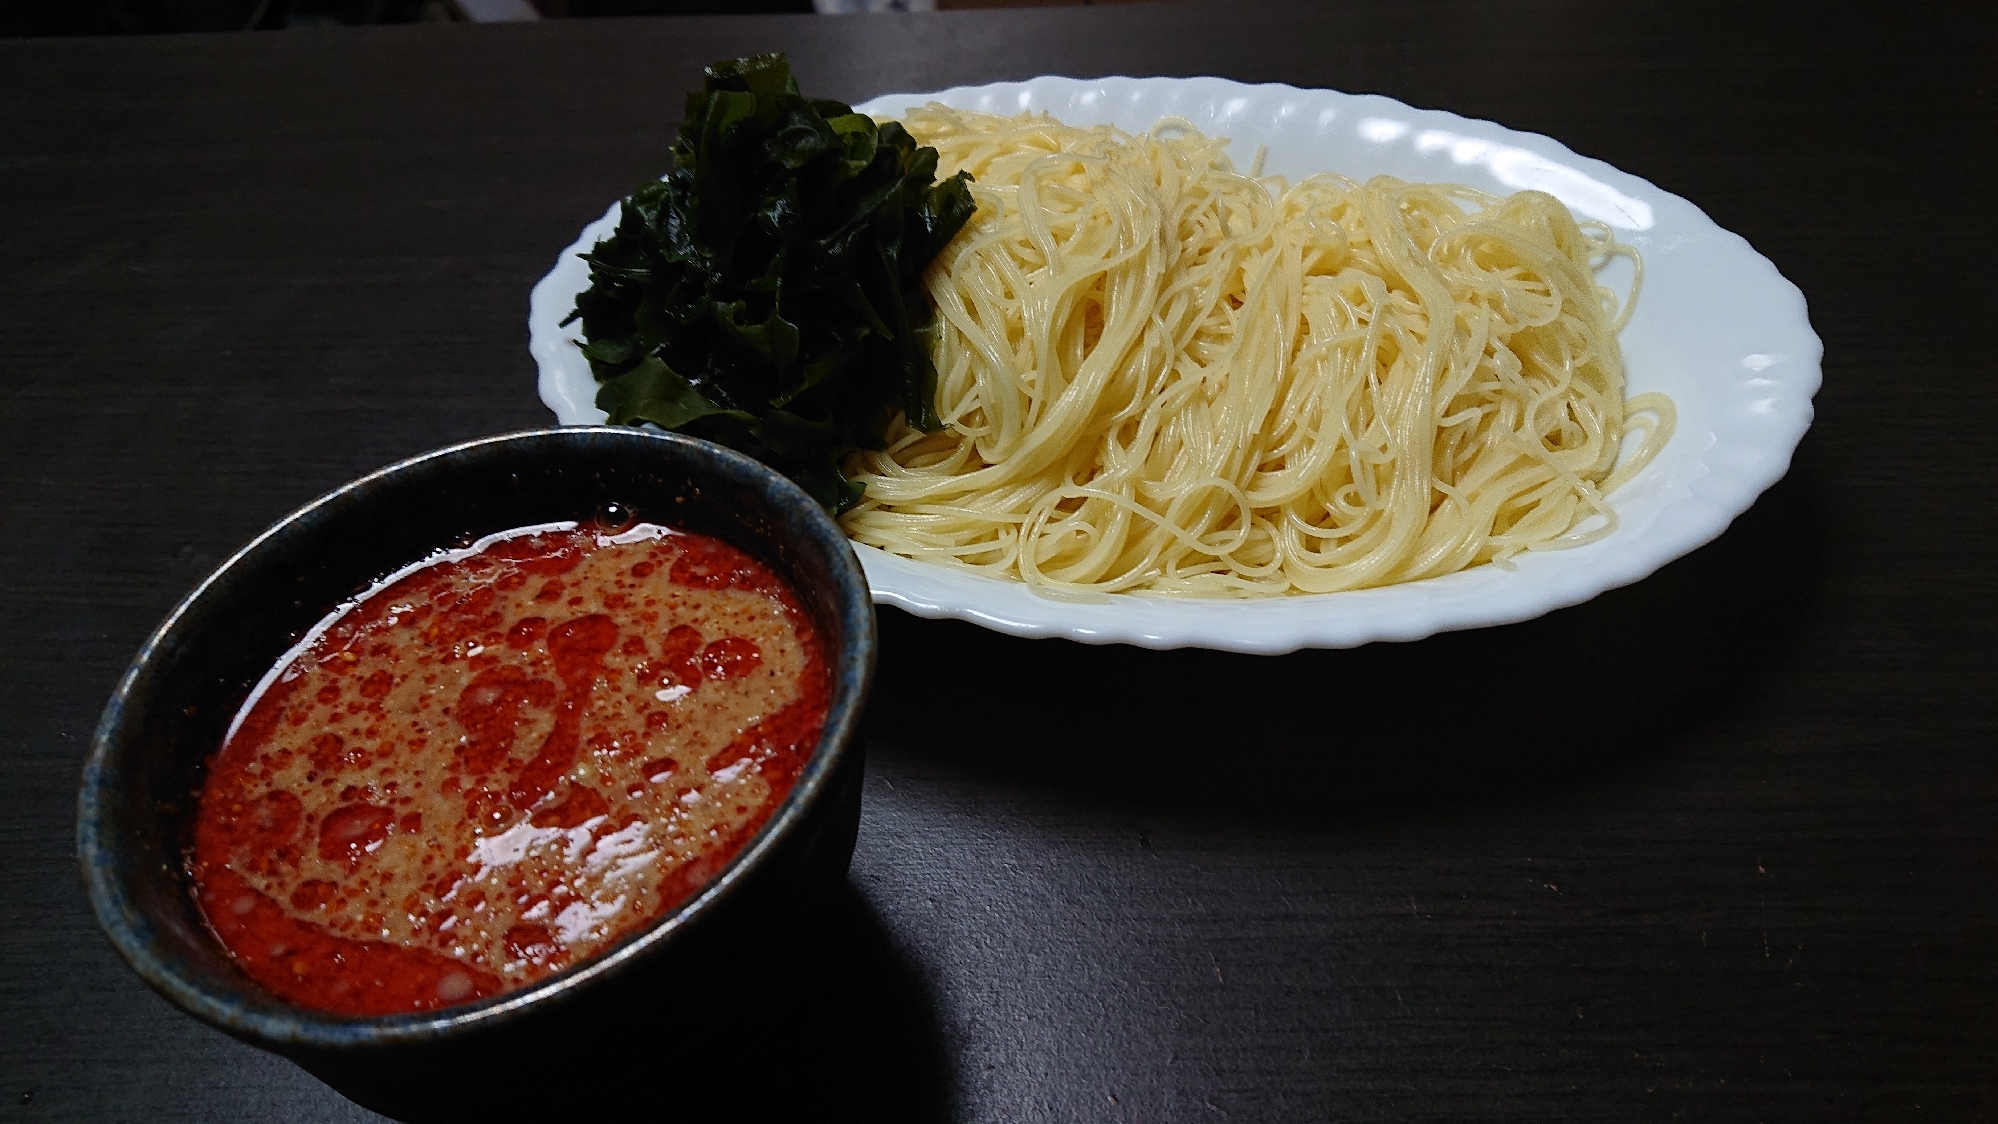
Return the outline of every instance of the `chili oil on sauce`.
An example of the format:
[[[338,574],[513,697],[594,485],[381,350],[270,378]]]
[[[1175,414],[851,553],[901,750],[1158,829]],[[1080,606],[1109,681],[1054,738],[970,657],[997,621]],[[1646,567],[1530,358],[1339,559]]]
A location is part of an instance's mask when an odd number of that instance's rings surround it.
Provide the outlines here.
[[[583,960],[687,899],[726,865],[780,803],[818,743],[830,692],[820,643],[794,594],[764,565],[720,540],[645,523],[619,534],[559,524],[502,533],[408,570],[327,619],[267,678],[212,761],[200,795],[190,864],[203,914],[244,972],[284,999],[328,1013],[374,1015],[433,1009],[507,991]]]

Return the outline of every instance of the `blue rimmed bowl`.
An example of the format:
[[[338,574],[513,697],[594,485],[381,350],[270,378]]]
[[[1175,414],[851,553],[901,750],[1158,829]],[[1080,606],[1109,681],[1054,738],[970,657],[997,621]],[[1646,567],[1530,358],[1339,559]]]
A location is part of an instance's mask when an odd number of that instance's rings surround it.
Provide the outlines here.
[[[813,906],[842,880],[857,833],[863,753],[856,732],[875,661],[875,620],[867,584],[847,538],[817,503],[780,474],[732,450],[677,435],[620,427],[577,427],[513,433],[452,446],[384,468],[316,500],[277,523],[226,561],[175,608],[141,648],[105,709],[90,750],[79,796],[78,854],[92,906],[112,943],[147,983],[186,1012],[244,1041],[285,1055],[367,1107],[407,1120],[446,1119],[481,1110],[478,1087],[447,1076],[531,1063],[544,1072],[567,1050],[580,1059],[601,1054],[630,1024],[659,1016],[656,1005],[708,989],[730,961],[761,954],[813,924]],[[305,1010],[269,994],[236,968],[198,914],[185,859],[203,767],[254,683],[326,612],[384,575],[436,551],[514,526],[593,517],[608,504],[622,505],[638,518],[717,536],[757,556],[791,584],[815,622],[828,653],[834,687],[820,745],[783,803],[728,868],[686,904],[611,949],[547,979],[483,1001],[426,1013],[356,1019]]]

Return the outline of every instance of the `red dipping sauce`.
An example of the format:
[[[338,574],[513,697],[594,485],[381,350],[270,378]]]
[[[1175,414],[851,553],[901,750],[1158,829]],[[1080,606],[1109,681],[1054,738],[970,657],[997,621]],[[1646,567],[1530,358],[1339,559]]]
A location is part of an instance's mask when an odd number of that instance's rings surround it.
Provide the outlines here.
[[[336,1014],[377,1015],[429,1010],[508,991],[585,959],[685,901],[727,865],[780,804],[819,742],[831,686],[819,640],[795,595],[765,566],[721,540],[644,523],[618,534],[563,523],[502,533],[408,569],[327,618],[264,679],[207,769],[189,864],[203,914],[243,971],[271,991],[298,1005]]]

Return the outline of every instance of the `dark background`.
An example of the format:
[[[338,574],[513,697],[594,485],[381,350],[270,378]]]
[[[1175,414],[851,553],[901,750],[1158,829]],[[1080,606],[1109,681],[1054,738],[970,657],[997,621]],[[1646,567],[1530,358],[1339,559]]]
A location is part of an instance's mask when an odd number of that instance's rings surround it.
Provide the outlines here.
[[[810,93],[847,99],[1039,74],[1199,74],[1376,92],[1548,135],[1695,201],[1801,286],[1827,350],[1817,418],[1789,473],[1720,539],[1641,583],[1531,623],[1394,645],[1266,658],[1022,641],[884,610],[882,667],[869,718],[867,804],[848,894],[792,964],[772,968],[734,1070],[744,1117],[820,1118],[850,1108],[877,1120],[1970,1121],[1998,1119],[1998,674],[1994,675],[1993,317],[1991,25],[1980,4],[1903,5],[1858,18],[1814,7],[1633,2],[1290,4],[1267,1],[870,17],[759,16],[0,42],[0,939],[0,1120],[357,1120],[369,1117],[297,1070],[203,1028],[148,993],[99,935],[73,869],[73,799],[85,743],[116,676],[164,611],[231,550],[296,505],[378,465],[461,438],[547,423],[525,347],[526,293],[585,222],[663,164],[682,94],[708,60],[782,48]],[[577,1076],[593,1110],[661,1117],[681,1080],[665,1048],[657,1074]]]
[[[0,37],[166,34],[388,25],[427,22],[473,21],[478,7],[469,12],[455,0],[9,0],[0,6]],[[813,12],[813,0],[526,0],[529,11],[509,13],[509,18],[581,18],[748,13]],[[931,6],[986,7],[1014,6],[1021,0],[949,0]],[[1025,0],[1029,4],[1086,5],[1092,0]]]

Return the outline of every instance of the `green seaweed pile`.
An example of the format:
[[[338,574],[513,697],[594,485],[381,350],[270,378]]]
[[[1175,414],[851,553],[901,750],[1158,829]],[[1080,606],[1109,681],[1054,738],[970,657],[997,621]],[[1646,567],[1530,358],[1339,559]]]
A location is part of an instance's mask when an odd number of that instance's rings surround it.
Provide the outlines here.
[[[837,514],[859,500],[863,487],[845,476],[840,462],[855,449],[878,448],[897,410],[918,430],[936,431],[934,347],[937,319],[921,285],[924,269],[975,211],[964,173],[938,183],[936,150],[919,146],[899,123],[879,124],[839,102],[802,97],[782,55],[764,55],[719,63],[707,69],[704,91],[689,94],[670,174],[624,199],[618,229],[587,254],[592,285],[576,299],[588,360],[601,386],[596,402],[617,425],[649,423],[734,447],[779,469]]]

